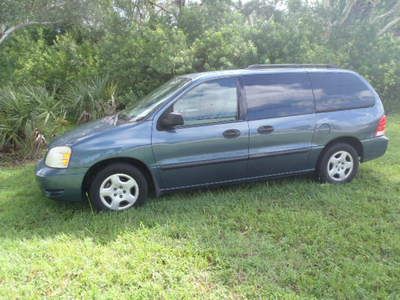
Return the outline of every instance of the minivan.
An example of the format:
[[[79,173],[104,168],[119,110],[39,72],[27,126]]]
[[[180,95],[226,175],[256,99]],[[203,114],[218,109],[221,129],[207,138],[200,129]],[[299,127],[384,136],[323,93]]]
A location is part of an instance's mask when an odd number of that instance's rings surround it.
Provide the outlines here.
[[[339,184],[348,183],[356,176],[360,163],[382,156],[387,148],[388,140],[385,134],[386,118],[381,100],[370,84],[357,73],[328,65],[253,65],[245,69],[198,73],[179,76],[170,80],[134,105],[114,115],[84,125],[54,140],[49,146],[45,159],[39,162],[36,171],[37,178],[45,194],[50,198],[74,201],[88,198],[97,210],[124,210],[144,203],[151,191],[157,196],[166,192],[183,189],[238,183],[313,172],[321,182]]]

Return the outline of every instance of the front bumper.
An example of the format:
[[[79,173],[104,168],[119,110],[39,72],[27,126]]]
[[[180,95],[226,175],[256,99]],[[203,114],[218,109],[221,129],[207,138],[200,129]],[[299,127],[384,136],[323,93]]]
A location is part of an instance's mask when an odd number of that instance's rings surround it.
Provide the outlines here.
[[[82,189],[82,185],[87,169],[83,168],[65,169],[60,169],[50,168],[45,165],[43,160],[38,163],[36,170],[36,178],[42,190],[46,197],[58,200],[69,201],[81,201],[83,198]]]
[[[379,136],[381,137],[377,137],[361,141],[363,148],[363,162],[371,160],[379,157],[384,155],[387,149],[389,140],[386,136]]]

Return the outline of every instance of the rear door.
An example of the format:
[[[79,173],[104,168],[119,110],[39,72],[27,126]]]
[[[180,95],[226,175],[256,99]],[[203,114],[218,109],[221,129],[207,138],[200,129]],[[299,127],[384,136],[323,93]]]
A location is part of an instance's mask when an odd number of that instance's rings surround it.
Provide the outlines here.
[[[249,131],[247,122],[241,117],[239,97],[238,78],[223,78],[204,82],[192,88],[180,97],[175,103],[171,104],[167,111],[181,113],[185,124],[168,130],[159,129],[154,123],[152,137],[153,151],[158,164],[161,177],[161,188],[166,189],[235,180],[246,176],[246,171],[248,155],[248,145]]]
[[[290,73],[269,73],[243,76],[241,80],[247,104],[247,117],[250,132],[248,176],[261,176],[283,174],[307,170],[315,167],[310,164],[309,157],[311,149],[311,143],[315,125],[314,100],[310,81],[307,72],[294,72]]]

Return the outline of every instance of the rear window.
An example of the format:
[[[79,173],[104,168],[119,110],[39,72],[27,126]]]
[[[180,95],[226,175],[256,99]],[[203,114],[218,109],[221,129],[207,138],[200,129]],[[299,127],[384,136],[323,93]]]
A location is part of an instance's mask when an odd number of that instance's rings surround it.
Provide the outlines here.
[[[314,104],[310,81],[306,73],[281,73],[277,74],[260,74],[246,76],[242,78],[247,100],[247,115],[249,120],[253,120],[297,115],[313,113],[314,108]]]
[[[310,75],[316,100],[316,111],[321,112],[351,109],[367,107],[373,106],[375,102],[375,98],[374,94],[362,80],[354,74],[350,73],[331,72],[323,73],[310,73]]]

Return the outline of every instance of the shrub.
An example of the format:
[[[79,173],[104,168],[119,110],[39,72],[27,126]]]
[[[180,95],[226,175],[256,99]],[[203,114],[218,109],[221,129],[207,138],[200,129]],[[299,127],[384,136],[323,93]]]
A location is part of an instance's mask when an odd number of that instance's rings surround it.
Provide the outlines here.
[[[67,125],[64,120],[65,110],[60,101],[55,98],[55,93],[49,93],[44,87],[33,87],[28,85],[17,87],[11,85],[0,89],[0,145],[2,145],[0,149],[4,152],[14,152],[17,150],[21,151],[24,155],[34,156],[45,143],[46,137],[51,137],[62,126]]]
[[[50,90],[57,88],[59,93],[65,93],[65,88],[77,81],[83,81],[89,78],[93,78],[98,72],[97,65],[98,61],[97,54],[97,48],[89,40],[79,43],[75,39],[74,35],[69,33],[56,35],[51,44],[46,40],[42,29],[38,28],[34,38],[27,32],[19,32],[4,45],[0,46],[0,80],[0,86],[4,84],[28,84],[32,86],[44,86]]]
[[[209,30],[204,33],[201,38],[195,41],[192,47],[193,55],[195,57],[193,65],[197,71],[203,71],[243,67],[256,62],[256,48],[253,43],[248,37],[248,28],[245,26],[241,26],[237,23],[232,25],[222,27],[219,31]]]
[[[68,89],[65,97],[68,114],[73,120],[75,122],[81,123],[102,117],[105,115],[115,113],[117,106],[115,98],[117,90],[117,85],[109,80],[108,77],[95,77],[95,78],[82,82],[77,82]]]
[[[190,72],[192,59],[186,42],[184,33],[180,30],[159,25],[155,25],[138,29],[134,28],[125,31],[105,35],[103,40],[99,43],[100,51],[100,73],[109,75],[114,81],[118,82],[119,89],[126,95],[131,95],[131,99],[133,100],[146,94],[169,79],[176,74],[178,74]]]

